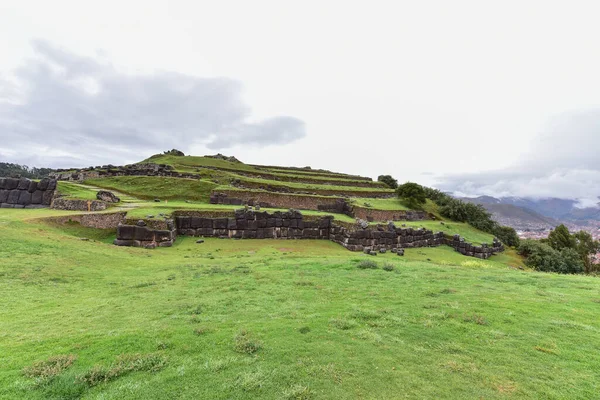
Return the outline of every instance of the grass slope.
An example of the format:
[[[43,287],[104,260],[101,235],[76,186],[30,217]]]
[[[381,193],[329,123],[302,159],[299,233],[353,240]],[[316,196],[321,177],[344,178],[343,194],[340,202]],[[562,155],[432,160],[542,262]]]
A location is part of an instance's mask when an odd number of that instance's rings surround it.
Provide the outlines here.
[[[60,213],[52,210],[0,210],[0,292],[5,300],[0,312],[0,399],[97,398],[124,399],[172,398],[251,399],[334,398],[338,399],[375,398],[447,399],[464,398],[595,398],[600,391],[600,319],[600,281],[594,277],[545,274],[508,268],[511,252],[485,261],[462,257],[449,248],[408,249],[404,258],[388,254],[372,257],[349,252],[328,241],[239,241],[210,239],[198,246],[193,238],[179,238],[175,247],[158,251],[113,247],[100,240],[81,241],[82,230],[30,223],[32,218]],[[376,261],[378,269],[357,269],[362,260]],[[393,271],[382,270],[384,262],[394,267]]]
[[[211,192],[217,185],[211,182],[202,180],[161,177],[149,177],[125,176],[123,177],[117,177],[90,179],[84,182],[88,184],[108,189],[112,189],[142,199],[152,199],[157,198],[161,199],[196,200],[208,202]]]

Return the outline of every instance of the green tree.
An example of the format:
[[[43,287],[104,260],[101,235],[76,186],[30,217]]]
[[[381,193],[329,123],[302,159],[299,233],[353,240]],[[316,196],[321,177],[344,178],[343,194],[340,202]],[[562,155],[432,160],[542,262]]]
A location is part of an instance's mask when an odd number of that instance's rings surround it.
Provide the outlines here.
[[[382,182],[386,184],[388,186],[393,189],[395,189],[398,187],[398,183],[396,179],[395,179],[390,175],[380,175],[377,180],[379,181],[377,182]]]
[[[422,205],[426,203],[426,192],[422,186],[412,182],[408,182],[396,188],[396,193],[401,200],[409,207],[415,209],[421,208]]]
[[[497,226],[493,232],[494,235],[507,246],[518,247],[520,243],[520,239],[517,234],[514,228],[506,226]]]
[[[600,251],[600,242],[596,240],[587,232],[583,231],[580,231],[572,235],[575,241],[575,249],[579,255],[583,264],[584,270],[586,273],[590,273],[594,270],[593,256]]]
[[[574,249],[576,245],[575,238],[570,234],[569,229],[564,225],[562,224],[557,227],[550,233],[548,237],[547,242],[553,249],[559,251],[565,248],[569,248]]]

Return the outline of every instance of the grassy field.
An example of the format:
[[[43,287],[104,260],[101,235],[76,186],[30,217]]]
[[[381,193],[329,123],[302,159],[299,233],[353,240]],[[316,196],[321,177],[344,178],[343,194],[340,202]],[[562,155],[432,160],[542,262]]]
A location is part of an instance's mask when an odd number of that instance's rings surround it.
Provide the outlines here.
[[[1,210],[0,215],[0,291],[4,300],[0,312],[0,399],[153,399],[166,398],[255,399],[433,399],[480,398],[491,399],[593,399],[600,393],[600,280],[592,277],[547,274],[509,268],[520,260],[510,251],[486,261],[464,257],[447,247],[407,250],[404,259],[389,253],[375,257],[350,252],[328,241],[241,241],[210,239],[198,245],[193,238],[179,238],[174,247],[152,251],[111,246],[112,233],[70,225],[62,226],[33,223],[35,218],[68,213],[51,210]],[[379,268],[357,268],[370,260]]]
[[[96,200],[97,190],[93,190],[79,184],[65,181],[59,181],[57,184],[57,189],[60,195],[64,197],[76,199],[91,200]]]
[[[115,177],[95,179],[89,179],[84,183],[104,188],[116,190],[123,193],[142,199],[157,199],[194,200],[208,202],[211,192],[217,185],[211,182],[203,180],[162,177],[153,177],[126,176],[122,177]]]

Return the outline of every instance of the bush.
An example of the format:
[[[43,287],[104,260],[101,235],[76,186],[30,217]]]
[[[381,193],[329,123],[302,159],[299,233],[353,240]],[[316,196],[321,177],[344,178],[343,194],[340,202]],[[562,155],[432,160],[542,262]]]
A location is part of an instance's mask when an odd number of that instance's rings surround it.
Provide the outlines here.
[[[533,240],[522,240],[519,249],[519,253],[526,257],[525,264],[538,271],[568,274],[580,273],[584,270],[582,261],[578,253],[573,249],[566,248],[560,251],[554,249],[547,244]]]
[[[384,264],[384,265],[382,269],[386,271],[390,271],[390,272],[395,270],[395,269],[394,265],[390,264],[391,263],[388,263]]]
[[[358,263],[357,268],[362,269],[376,269],[378,268],[378,264],[374,261],[370,260],[363,260]]]
[[[396,193],[399,198],[406,203],[407,206],[414,209],[419,208],[426,203],[426,192],[422,186],[412,182],[408,182],[396,188]]]
[[[517,234],[514,228],[506,226],[497,226],[493,233],[501,242],[508,246],[514,247],[518,247],[520,243],[520,239]]]
[[[389,175],[380,175],[377,180],[379,181],[377,182],[382,182],[386,184],[389,187],[393,189],[399,188],[398,187],[398,183],[396,179]]]

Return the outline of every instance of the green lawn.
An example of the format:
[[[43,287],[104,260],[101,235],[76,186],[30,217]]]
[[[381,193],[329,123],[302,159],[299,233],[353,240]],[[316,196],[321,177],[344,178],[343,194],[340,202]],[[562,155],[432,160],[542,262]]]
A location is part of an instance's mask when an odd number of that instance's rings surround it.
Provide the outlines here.
[[[460,398],[593,399],[600,393],[600,281],[594,277],[546,274],[508,268],[519,260],[511,251],[485,261],[461,256],[448,247],[407,250],[404,258],[389,253],[372,257],[348,251],[329,241],[222,240],[213,238],[197,245],[194,238],[179,238],[174,247],[153,250],[113,247],[108,234],[70,225],[66,227],[31,223],[37,217],[70,214],[53,210],[0,210],[0,292],[4,301],[0,310],[0,398],[5,399],[257,399],[453,399]],[[364,260],[376,261],[378,269],[356,268]],[[36,363],[56,357],[48,369]],[[387,263],[394,271],[381,269]]]
[[[384,199],[376,198],[353,198],[352,201],[353,204],[359,207],[375,209],[380,210],[409,210],[396,196],[391,198],[382,198]],[[364,204],[367,203],[370,207]]]
[[[164,177],[153,177],[125,176],[123,177],[116,177],[93,179],[86,180],[84,183],[104,188],[116,190],[123,193],[142,199],[156,199],[195,200],[208,202],[211,192],[217,185],[209,181],[193,179],[187,179]]]
[[[96,200],[97,191],[75,183],[63,181],[59,181],[57,184],[57,190],[62,196],[74,199],[92,200]]]

